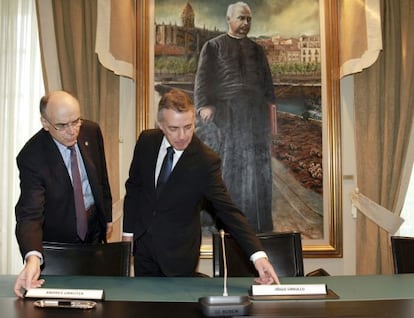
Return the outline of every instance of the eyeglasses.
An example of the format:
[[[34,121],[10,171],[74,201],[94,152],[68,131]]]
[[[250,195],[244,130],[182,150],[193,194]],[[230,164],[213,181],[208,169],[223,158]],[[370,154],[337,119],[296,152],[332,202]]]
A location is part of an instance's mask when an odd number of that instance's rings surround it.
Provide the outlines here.
[[[58,131],[62,131],[67,129],[71,127],[76,128],[80,127],[82,124],[82,120],[80,117],[73,121],[68,123],[60,123],[54,124],[49,121],[44,115],[43,117],[54,129]]]

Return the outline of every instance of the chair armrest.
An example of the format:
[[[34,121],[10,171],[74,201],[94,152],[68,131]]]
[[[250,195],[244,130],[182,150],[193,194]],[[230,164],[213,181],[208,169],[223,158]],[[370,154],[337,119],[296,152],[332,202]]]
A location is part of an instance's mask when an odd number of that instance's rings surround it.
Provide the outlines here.
[[[330,276],[330,275],[327,271],[322,268],[318,268],[318,269],[312,271],[306,274],[305,276]]]

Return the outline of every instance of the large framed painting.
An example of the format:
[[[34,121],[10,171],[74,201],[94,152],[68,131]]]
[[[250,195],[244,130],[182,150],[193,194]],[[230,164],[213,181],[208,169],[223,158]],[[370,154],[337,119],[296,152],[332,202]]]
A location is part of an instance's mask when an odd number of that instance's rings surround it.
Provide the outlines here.
[[[214,83],[221,80],[220,72],[224,70],[232,72],[234,65],[245,65],[247,82],[251,82],[246,90],[238,93],[236,101],[223,101],[222,97],[230,95],[227,90],[214,100],[214,121],[208,122],[201,117],[197,117],[196,134],[206,143],[219,153],[223,160],[223,177],[236,203],[244,209],[250,223],[257,233],[272,231],[280,232],[297,231],[301,233],[305,257],[342,257],[342,215],[340,107],[338,53],[337,6],[336,1],[324,0],[272,0],[245,0],[252,12],[252,21],[248,36],[251,41],[239,45],[241,53],[230,53],[238,62],[222,59],[220,67],[212,66],[206,43],[219,43],[228,30],[226,15],[228,5],[236,1],[226,0],[209,1],[203,0],[137,0],[137,56],[136,107],[137,135],[141,130],[156,126],[156,109],[159,98],[171,88],[179,88],[187,92],[197,106],[204,97],[201,90],[205,89],[207,98],[218,93],[219,89],[232,86],[227,83]],[[203,236],[201,256],[207,258],[212,256],[211,232],[217,229],[214,216],[206,207],[202,212]],[[230,162],[232,146],[225,144],[241,138],[248,149],[241,156],[251,158],[237,168],[237,161]],[[242,171],[250,175],[244,179],[237,179],[237,185],[231,185],[231,176]],[[221,104],[237,106],[239,110],[229,115],[229,111],[220,111]],[[267,74],[265,84],[255,78],[259,73]],[[267,88],[266,97],[260,96],[262,89]],[[255,106],[255,112],[246,113]],[[251,149],[260,149],[253,154]],[[253,207],[244,204],[253,202]]]

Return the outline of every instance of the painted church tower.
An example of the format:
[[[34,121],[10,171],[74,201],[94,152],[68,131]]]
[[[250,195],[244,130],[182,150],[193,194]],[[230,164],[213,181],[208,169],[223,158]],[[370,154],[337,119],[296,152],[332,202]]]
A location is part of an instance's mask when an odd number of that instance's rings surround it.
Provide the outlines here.
[[[194,23],[195,17],[194,11],[193,9],[188,0],[182,11],[181,15],[182,25],[183,27],[188,29],[196,27],[195,26],[195,21]]]

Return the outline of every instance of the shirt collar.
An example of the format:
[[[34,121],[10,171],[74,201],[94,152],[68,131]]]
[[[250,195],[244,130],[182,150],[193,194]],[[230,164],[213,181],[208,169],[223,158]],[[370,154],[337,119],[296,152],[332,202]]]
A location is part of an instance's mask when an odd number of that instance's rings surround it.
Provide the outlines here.
[[[168,141],[166,137],[164,136],[162,141],[161,146],[160,148],[166,152],[166,149],[172,145],[168,142]],[[179,158],[183,152],[183,150],[178,150],[174,148],[175,155],[176,155],[175,157]]]

